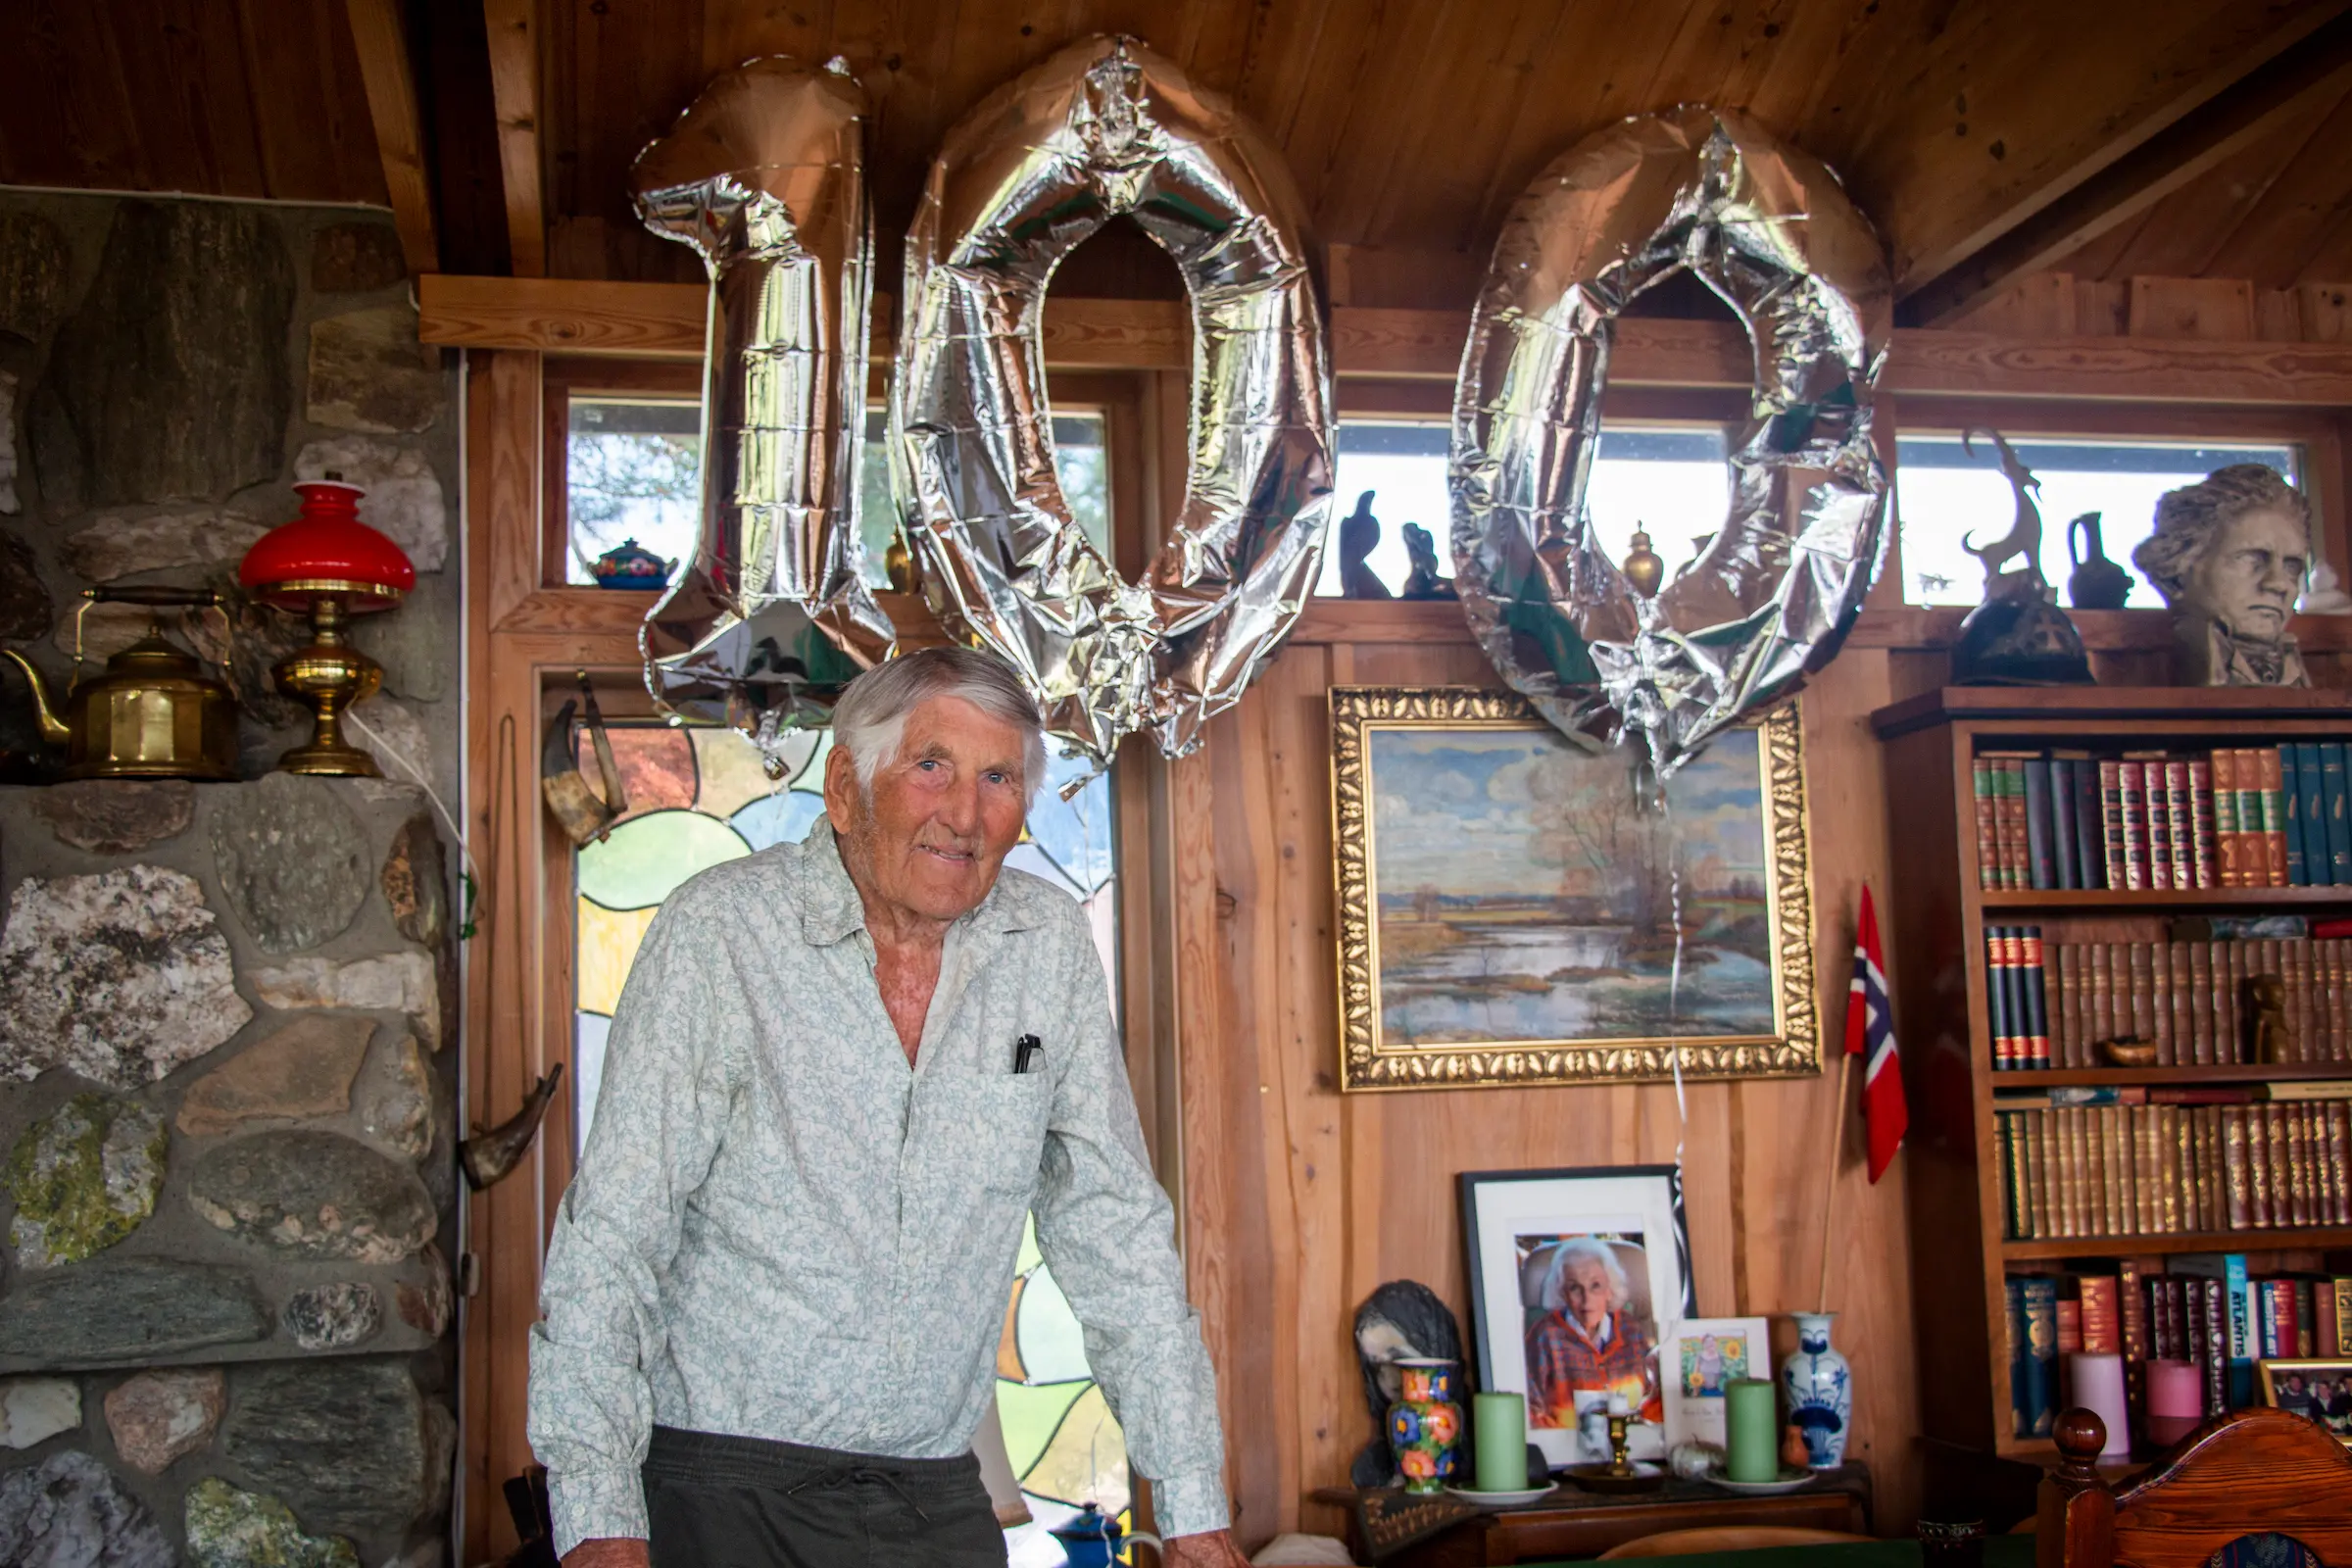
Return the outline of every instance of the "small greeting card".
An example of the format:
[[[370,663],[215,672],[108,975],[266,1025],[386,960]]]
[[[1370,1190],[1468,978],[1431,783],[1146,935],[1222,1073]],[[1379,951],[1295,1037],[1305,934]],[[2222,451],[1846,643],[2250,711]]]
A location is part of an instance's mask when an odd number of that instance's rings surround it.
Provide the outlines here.
[[[1669,1447],[1695,1441],[1722,1446],[1727,1443],[1725,1387],[1732,1379],[1772,1377],[1767,1320],[1757,1317],[1714,1319],[1686,1319],[1675,1325],[1661,1346],[1660,1372],[1665,1407],[1666,1442]]]

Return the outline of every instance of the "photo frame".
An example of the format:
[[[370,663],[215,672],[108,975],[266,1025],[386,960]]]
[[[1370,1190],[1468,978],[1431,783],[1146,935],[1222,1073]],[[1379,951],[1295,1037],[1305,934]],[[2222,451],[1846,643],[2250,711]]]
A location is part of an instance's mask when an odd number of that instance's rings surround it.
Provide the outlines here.
[[[1609,1456],[1605,1418],[1613,1397],[1638,1416],[1630,1437],[1635,1457],[1660,1458],[1667,1448],[1656,1348],[1696,1311],[1680,1174],[1670,1165],[1464,1172],[1458,1178],[1479,1391],[1520,1393],[1527,1400],[1529,1437],[1553,1468]]]
[[[1772,1356],[1767,1319],[1759,1317],[1688,1319],[1660,1339],[1660,1368],[1665,1419],[1665,1440],[1669,1449],[1689,1441],[1725,1446],[1728,1434],[1724,1386],[1735,1378],[1773,1378]]]
[[[2340,1356],[2325,1358],[2269,1358],[2258,1362],[2262,1404],[2306,1415],[2347,1447],[2352,1447],[2352,1357]]]
[[[1793,702],[1722,735],[1666,782],[1662,812],[1637,784],[1638,748],[1583,749],[1553,729],[1516,693],[1477,688],[1333,687],[1330,694],[1343,1089],[1352,1091],[1671,1080],[1800,1076],[1821,1070],[1809,851],[1799,716]]]

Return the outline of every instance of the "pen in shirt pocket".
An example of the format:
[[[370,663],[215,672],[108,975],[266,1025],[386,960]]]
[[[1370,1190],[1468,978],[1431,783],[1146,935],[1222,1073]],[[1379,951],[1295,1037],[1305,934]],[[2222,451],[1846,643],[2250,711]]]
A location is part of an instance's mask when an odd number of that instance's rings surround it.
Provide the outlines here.
[[[1041,1040],[1033,1034],[1025,1034],[1017,1039],[1014,1049],[1012,1071],[1015,1075],[1028,1073],[1036,1059],[1042,1055],[1043,1048]]]

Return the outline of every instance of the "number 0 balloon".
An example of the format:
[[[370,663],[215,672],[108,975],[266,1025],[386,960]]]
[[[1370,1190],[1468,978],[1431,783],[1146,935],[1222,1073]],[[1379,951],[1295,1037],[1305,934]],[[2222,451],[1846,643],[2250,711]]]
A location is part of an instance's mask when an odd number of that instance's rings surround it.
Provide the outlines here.
[[[1735,114],[1690,108],[1622,122],[1577,144],[1539,175],[1508,215],[1476,308],[1455,393],[1451,468],[1457,589],[1471,626],[1498,671],[1566,733],[1639,733],[1663,778],[1721,730],[1790,690],[1834,656],[1879,567],[1886,482],[1871,443],[1873,386],[1891,335],[1891,292],[1882,245],[1827,168]],[[1613,324],[1629,301],[1685,270],[1703,280],[1750,330],[1756,365],[1750,416],[1736,442],[1730,514],[1702,550],[1654,595],[1641,594],[1597,545],[1583,502],[1597,441]]]
[[[1010,659],[1042,701],[1050,732],[1101,763],[1127,732],[1150,731],[1170,757],[1195,748],[1204,720],[1236,702],[1296,618],[1320,567],[1332,464],[1328,357],[1316,260],[1301,206],[1279,153],[1232,106],[1131,38],[1094,38],[1062,50],[991,95],[952,129],[933,167],[908,238],[892,432],[901,517],[933,604],[951,626]],[[1040,332],[1047,286],[1058,262],[1108,220],[1128,214],[1173,257],[1191,295],[1194,335],[1186,501],[1144,583],[1128,583],[1073,519],[1056,477]]]

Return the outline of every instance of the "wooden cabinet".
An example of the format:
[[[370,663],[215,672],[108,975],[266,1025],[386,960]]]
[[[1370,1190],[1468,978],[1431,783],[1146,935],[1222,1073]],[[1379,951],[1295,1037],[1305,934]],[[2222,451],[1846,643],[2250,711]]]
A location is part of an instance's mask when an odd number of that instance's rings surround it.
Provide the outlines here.
[[[2020,1241],[2005,1239],[1995,1090],[2352,1078],[2352,1062],[1996,1071],[1987,1004],[1984,925],[2034,921],[2091,940],[2144,940],[2172,914],[2287,911],[2317,915],[2352,913],[2352,887],[2120,891],[1982,890],[1970,766],[1979,750],[2201,750],[2352,737],[2352,695],[2330,691],[2156,688],[1944,688],[1878,710],[1871,722],[1884,747],[1892,870],[1883,900],[1894,972],[1894,1013],[1911,1111],[1907,1179],[1923,1431],[1930,1440],[2011,1458],[2055,1462],[2052,1441],[2014,1437],[2003,1280],[2009,1267],[2204,1251],[2245,1251],[2251,1273],[2321,1267],[2352,1243],[2352,1230],[2322,1227]]]

